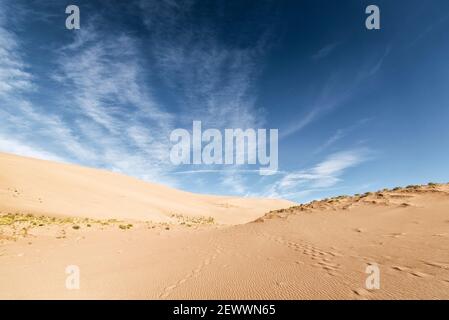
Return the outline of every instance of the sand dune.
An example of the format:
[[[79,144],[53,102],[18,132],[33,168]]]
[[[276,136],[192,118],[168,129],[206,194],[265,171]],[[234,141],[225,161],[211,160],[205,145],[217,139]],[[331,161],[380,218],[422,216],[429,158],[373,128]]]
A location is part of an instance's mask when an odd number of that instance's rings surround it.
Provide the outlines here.
[[[257,216],[252,222],[236,225],[226,225],[182,216],[168,222],[137,221],[140,216],[147,218],[146,211],[138,211],[149,204],[160,209],[155,216],[167,216],[164,202],[170,193],[183,200],[177,209],[193,213],[190,204],[201,208],[228,203],[216,218],[231,221],[226,215],[239,212],[240,198],[233,202],[226,198],[197,196],[158,186],[152,186],[118,175],[70,166],[41,162],[31,164],[30,160],[2,154],[1,167],[17,171],[17,177],[1,170],[1,205],[12,210],[16,204],[21,214],[3,215],[0,219],[0,298],[39,299],[55,298],[64,299],[321,299],[449,299],[449,185],[413,186],[350,197],[339,197],[274,211],[262,213],[265,202],[254,202],[254,213],[244,213],[246,218]],[[75,194],[74,199],[88,204],[95,214],[93,219],[66,219],[67,212],[60,211],[66,204],[71,213],[81,214],[69,196],[51,201],[48,197],[59,190],[52,185],[57,182]],[[113,204],[109,204],[114,213],[125,221],[99,220],[108,217],[99,207],[111,192],[121,208],[137,208],[131,222],[123,217]],[[72,291],[66,288],[66,268],[70,265],[78,266],[80,271],[80,288]],[[367,268],[375,264],[380,271],[379,289],[366,288]],[[61,217],[39,217],[25,214],[28,209],[38,212],[58,213]],[[9,188],[18,188],[20,195],[29,200],[12,202]],[[38,176],[49,176],[51,182],[26,180],[35,170],[39,171]],[[152,199],[145,202],[144,192],[160,192],[161,200]],[[42,204],[32,202],[33,197],[42,197]],[[123,192],[118,181],[130,188]],[[76,190],[78,186],[85,186],[87,191]],[[126,195],[127,201],[119,199],[118,195]],[[139,204],[126,204],[132,200]]]
[[[160,222],[168,222],[173,220],[172,215],[200,216],[213,217],[217,223],[229,224],[236,224],[248,222],[271,210],[290,206],[294,203],[283,200],[209,196],[180,191],[160,185],[147,183],[127,176],[106,171],[86,168],[78,166],[39,160],[0,153],[0,212],[21,212],[37,214],[85,217],[100,219],[131,219],[143,221],[149,220]]]

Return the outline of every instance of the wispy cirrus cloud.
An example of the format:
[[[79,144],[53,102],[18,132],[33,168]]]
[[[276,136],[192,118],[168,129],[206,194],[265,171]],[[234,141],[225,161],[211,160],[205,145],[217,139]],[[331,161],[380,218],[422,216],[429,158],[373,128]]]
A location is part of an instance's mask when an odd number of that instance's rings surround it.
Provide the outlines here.
[[[75,34],[73,42],[54,51],[55,68],[44,77],[50,77],[59,84],[58,92],[52,92],[52,106],[44,106],[29,95],[37,90],[43,74],[35,75],[28,69],[21,54],[22,48],[17,35],[13,32],[11,23],[5,23],[5,14],[2,14],[0,24],[0,53],[2,57],[0,64],[2,83],[0,95],[2,126],[0,130],[0,150],[45,159],[79,163],[126,173],[144,179],[174,183],[164,176],[170,169],[168,158],[168,139],[172,116],[157,104],[151,95],[151,91],[141,77],[143,66],[140,61],[133,38],[126,35],[114,38],[96,31],[95,26],[89,27],[87,23],[83,30]]]
[[[155,61],[154,66],[166,86],[175,93],[178,111],[177,123],[180,127],[191,128],[193,120],[200,120],[204,128],[261,128],[265,122],[265,112],[256,106],[257,96],[256,83],[261,71],[261,60],[265,54],[270,32],[269,27],[241,47],[237,38],[231,43],[225,40],[215,26],[221,22],[204,19],[200,22],[191,20],[197,1],[140,1],[140,6],[145,14],[144,21],[150,35],[148,46]],[[220,184],[229,192],[240,194],[247,190],[246,179],[244,175],[248,173],[243,166],[235,166],[221,173]],[[203,167],[198,166],[193,170],[183,170],[190,173],[206,172]],[[215,169],[208,166],[206,171],[211,172]]]
[[[308,169],[290,172],[286,174],[270,187],[266,195],[272,197],[288,197],[289,194],[298,194],[306,192],[316,192],[336,185],[342,181],[342,176],[348,169],[356,166],[370,159],[371,152],[367,149],[356,149],[338,152],[328,155],[325,160]]]
[[[13,152],[36,149],[36,155],[45,155],[49,159],[59,159],[117,171],[148,180],[164,182],[175,185],[178,178],[169,174],[175,169],[169,161],[170,131],[176,127],[190,128],[192,120],[201,120],[205,127],[222,128],[255,128],[264,121],[263,113],[257,111],[255,104],[257,96],[254,85],[260,71],[259,59],[263,53],[266,37],[263,33],[252,45],[243,48],[225,43],[210,24],[196,25],[189,18],[195,1],[177,2],[171,1],[139,2],[139,7],[144,9],[145,15],[141,17],[148,29],[148,37],[134,38],[131,32],[113,31],[100,27],[107,24],[101,17],[95,16],[84,19],[82,29],[72,33],[72,40],[68,43],[50,44],[53,65],[47,74],[33,74],[27,71],[26,66],[19,54],[22,48],[14,32],[2,28],[1,40],[9,46],[1,53],[12,61],[7,67],[10,75],[3,90],[9,97],[1,111],[5,124],[1,130],[4,135],[12,134],[16,137],[15,144],[26,141],[23,148],[11,149],[11,144],[0,146],[1,150]],[[42,106],[40,102],[27,96],[33,88],[39,88],[42,76],[54,82],[57,92],[46,86],[52,97],[51,105]],[[176,105],[171,105],[154,97],[153,92],[161,88],[151,83],[156,75],[172,93]],[[226,187],[233,178],[237,194],[244,189],[244,179],[241,171],[230,168],[221,182]]]
[[[73,43],[65,47],[59,58],[59,69],[54,78],[66,88],[65,94],[71,98],[65,108],[76,107],[72,112],[76,118],[75,124],[91,148],[96,150],[95,159],[89,161],[97,165],[145,179],[163,181],[173,184],[173,181],[164,176],[172,169],[169,160],[169,134],[173,127],[173,115],[166,111],[164,107],[155,100],[142,72],[146,67],[143,63],[139,53],[137,40],[125,34],[110,36],[106,33],[96,31],[95,25],[87,25],[74,39]]]
[[[323,47],[314,54],[312,55],[312,59],[315,60],[320,60],[325,58],[329,56],[341,43],[339,42],[333,42],[335,43],[331,43]]]
[[[155,60],[155,66],[166,85],[177,94],[182,123],[189,123],[193,120],[200,120],[208,126],[216,128],[253,128],[264,122],[263,114],[255,108],[256,94],[254,83],[260,72],[260,59],[263,55],[269,31],[264,32],[244,47],[225,42],[210,21],[205,20],[202,24],[192,20],[192,12],[195,8],[196,1],[141,1],[140,6],[145,14],[144,21],[150,34],[150,48]]]
[[[54,154],[41,149],[35,146],[30,146],[24,141],[17,140],[8,136],[4,136],[0,133],[0,146],[1,150],[7,151],[14,154],[40,159],[50,160],[53,161],[64,162],[64,159]]]
[[[300,131],[327,114],[341,107],[360,92],[367,80],[377,74],[381,69],[384,63],[391,51],[391,45],[387,45],[383,51],[379,54],[373,55],[363,59],[360,65],[352,66],[346,66],[341,70],[334,71],[323,83],[313,100],[300,117],[289,123],[287,123],[280,133],[280,138],[283,139],[293,135]],[[321,55],[328,54],[333,50],[332,45],[328,48],[323,48]]]
[[[0,96],[4,97],[7,95],[17,91],[22,92],[33,88],[32,75],[27,71],[27,66],[23,60],[19,49],[20,45],[19,41],[14,33],[10,31],[6,28],[9,22],[6,13],[6,6],[4,3],[0,3],[0,79]]]
[[[339,141],[346,137],[348,134],[355,130],[359,128],[371,120],[372,119],[366,118],[364,118],[349,126],[345,128],[340,128],[321,145],[317,147],[313,154],[318,154],[325,151],[329,149],[335,144]]]
[[[61,134],[64,129],[58,124],[58,120],[54,118],[42,117],[26,96],[27,93],[34,91],[37,87],[35,83],[35,79],[29,70],[29,66],[25,63],[20,41],[15,33],[8,27],[17,23],[7,14],[11,9],[7,3],[2,1],[0,5],[0,114],[1,123],[0,130],[0,150],[17,154],[51,160],[65,161],[65,159],[49,151],[37,146],[32,138],[33,134],[32,130],[36,128],[36,122],[42,124],[46,127],[53,124],[60,131],[58,137],[63,138],[67,136]]]

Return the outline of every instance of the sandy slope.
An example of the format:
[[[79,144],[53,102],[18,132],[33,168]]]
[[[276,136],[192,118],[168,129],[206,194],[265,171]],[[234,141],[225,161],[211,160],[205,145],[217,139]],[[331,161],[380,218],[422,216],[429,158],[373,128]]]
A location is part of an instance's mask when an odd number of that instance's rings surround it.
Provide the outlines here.
[[[244,223],[253,220],[270,210],[291,206],[293,203],[281,200],[209,196],[194,194],[173,189],[160,185],[147,183],[136,179],[115,173],[17,156],[8,154],[0,153],[0,212],[20,212],[40,214],[74,216],[106,219],[111,218],[160,221],[171,221],[172,214],[180,214],[190,216],[212,216],[218,223],[231,224]]]
[[[85,221],[76,221],[78,229],[73,229],[73,221],[65,222],[41,219],[42,226],[33,225],[23,216],[12,224],[0,226],[0,298],[51,298],[74,299],[82,298],[159,299],[185,298],[190,299],[285,299],[379,299],[416,298],[449,299],[449,185],[436,185],[385,191],[354,197],[342,197],[267,213],[256,221],[240,225],[221,225],[190,222],[182,225],[134,222],[131,229],[120,229],[117,224]],[[370,264],[377,264],[380,271],[380,290],[369,290],[365,287],[366,267]],[[69,290],[65,288],[66,275],[65,270],[68,265],[77,265],[80,269],[80,290]]]

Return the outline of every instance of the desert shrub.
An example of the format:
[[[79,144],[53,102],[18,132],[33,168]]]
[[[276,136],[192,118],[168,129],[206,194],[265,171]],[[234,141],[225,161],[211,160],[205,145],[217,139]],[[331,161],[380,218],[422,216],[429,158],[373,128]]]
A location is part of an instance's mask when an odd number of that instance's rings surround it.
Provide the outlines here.
[[[214,224],[215,223],[215,219],[213,217],[209,217],[206,219],[206,223]]]

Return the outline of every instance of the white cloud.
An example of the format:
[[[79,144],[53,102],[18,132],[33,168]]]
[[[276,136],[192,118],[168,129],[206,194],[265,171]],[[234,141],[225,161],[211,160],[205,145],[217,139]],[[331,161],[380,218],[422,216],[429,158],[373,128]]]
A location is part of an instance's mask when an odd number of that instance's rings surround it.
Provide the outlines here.
[[[22,53],[21,44],[15,33],[6,28],[12,24],[7,13],[8,8],[3,1],[0,5],[0,105],[0,120],[1,124],[0,129],[0,151],[15,153],[20,155],[40,158],[50,160],[64,161],[65,158],[38,146],[33,139],[39,133],[36,131],[43,130],[41,133],[51,131],[50,136],[70,144],[72,148],[77,148],[71,135],[65,127],[56,116],[43,116],[34,105],[29,102],[25,95],[36,88],[34,76],[29,72]],[[36,125],[40,125],[40,130]]]
[[[328,149],[340,140],[346,137],[349,133],[365,124],[372,119],[368,118],[363,118],[352,125],[348,127],[339,129],[331,136],[320,146],[312,153],[315,154],[315,155],[324,151]]]
[[[86,165],[114,170],[145,179],[176,185],[175,175],[169,176],[174,168],[169,161],[169,132],[177,126],[191,126],[193,120],[201,120],[205,127],[222,128],[259,128],[264,121],[263,113],[259,112],[255,106],[256,96],[253,85],[260,71],[259,60],[262,53],[266,35],[247,48],[233,47],[221,40],[217,34],[204,26],[194,26],[186,22],[194,1],[177,2],[167,1],[142,2],[145,14],[145,20],[150,36],[146,39],[136,39],[129,33],[109,33],[98,27],[102,17],[84,21],[81,30],[73,33],[73,41],[59,47],[50,54],[56,55],[51,80],[58,82],[58,92],[52,92],[50,105],[41,106],[39,100],[29,98],[28,94],[42,83],[48,83],[48,74],[31,74],[27,67],[25,53],[15,34],[0,25],[0,70],[1,120],[0,134],[4,137],[15,137],[8,145],[3,140],[0,150],[53,159],[61,159]],[[151,80],[146,76],[156,74],[173,93],[171,97],[178,105],[170,106],[170,110],[176,110],[176,114],[168,112],[168,108],[155,98]],[[224,173],[222,183],[226,187],[232,186],[237,194],[247,190],[243,167],[231,168],[231,172]],[[141,56],[150,53],[151,59]],[[52,91],[51,85],[45,90]]]
[[[0,149],[1,151],[19,155],[29,157],[46,160],[56,161],[61,162],[67,161],[59,156],[38,148],[34,146],[30,146],[26,144],[26,142],[14,139],[9,136],[5,137],[0,135]]]
[[[288,194],[293,194],[308,190],[313,190],[315,191],[334,186],[342,180],[341,177],[347,169],[354,167],[369,159],[368,157],[370,152],[365,149],[356,149],[358,150],[353,150],[338,152],[330,155],[323,161],[308,169],[288,173],[271,186],[267,194],[269,197],[279,197],[288,196]]]
[[[0,117],[1,151],[51,160],[76,162],[86,165],[110,169],[145,179],[174,184],[174,181],[163,176],[171,169],[168,159],[168,133],[171,127],[172,116],[161,109],[155,102],[140,76],[144,67],[140,63],[133,39],[125,35],[115,37],[94,32],[94,28],[84,28],[85,33],[77,33],[73,44],[56,51],[59,57],[59,67],[53,77],[66,89],[54,93],[52,105],[42,108],[35,100],[31,101],[27,95],[37,85],[39,78],[27,72],[21,45],[16,35],[2,23],[4,15],[0,15],[0,81]]]
[[[334,72],[324,83],[321,89],[317,94],[300,118],[297,117],[295,120],[285,126],[279,133],[281,139],[286,138],[300,131],[324,115],[329,113],[342,106],[354,96],[358,93],[360,89],[367,79],[376,75],[381,69],[391,50],[391,46],[387,45],[384,51],[379,55],[370,55],[363,57],[359,63],[352,66],[348,63],[343,64],[345,67]]]
[[[261,35],[259,40],[247,48],[233,47],[229,44],[221,41],[219,35],[213,31],[213,27],[205,25],[193,25],[189,19],[195,1],[185,1],[181,2],[165,1],[142,2],[141,6],[146,15],[144,20],[151,35],[150,47],[156,60],[156,66],[165,83],[176,92],[179,99],[182,123],[187,124],[194,120],[200,120],[207,126],[215,128],[256,128],[264,121],[263,116],[255,107],[255,94],[253,84],[260,71],[260,67],[257,63],[263,49],[265,34]]]
[[[157,74],[161,76],[166,86],[175,92],[179,106],[178,122],[181,127],[190,128],[193,120],[201,120],[203,128],[262,128],[265,122],[264,113],[256,107],[257,92],[255,91],[254,84],[261,71],[260,60],[265,50],[265,45],[268,33],[263,31],[255,41],[244,48],[223,41],[218,33],[205,21],[199,22],[192,22],[191,17],[195,1],[180,2],[168,1],[141,1],[140,6],[145,14],[144,21],[150,34],[149,48],[152,52],[156,62]],[[241,194],[247,190],[244,167],[234,166],[222,174],[221,185],[228,190]],[[205,172],[200,166],[197,170]]]
[[[0,96],[4,96],[11,93],[11,92],[29,90],[33,88],[31,73],[27,72],[27,67],[20,55],[19,44],[17,39],[14,34],[6,29],[8,22],[4,13],[0,15]],[[2,12],[5,8],[0,7]]]
[[[90,163],[144,179],[176,184],[165,176],[172,168],[169,159],[169,134],[172,129],[174,116],[168,112],[152,97],[151,90],[143,77],[145,68],[137,48],[137,40],[125,34],[111,36],[96,31],[95,26],[87,25],[84,32],[78,33],[72,45],[67,46],[63,49],[59,62],[60,67],[54,78],[66,88],[65,95],[70,98],[64,107],[70,109],[77,119],[75,124],[80,134],[89,147],[95,151],[95,158]]]
[[[232,170],[230,171],[226,171],[221,174],[222,178],[222,184],[226,189],[232,193],[242,195],[246,193],[247,193],[246,181],[243,175],[237,171]]]
[[[325,58],[331,54],[340,44],[340,42],[334,42],[336,43],[332,43],[325,46],[316,52],[312,57],[313,60],[320,60]]]

